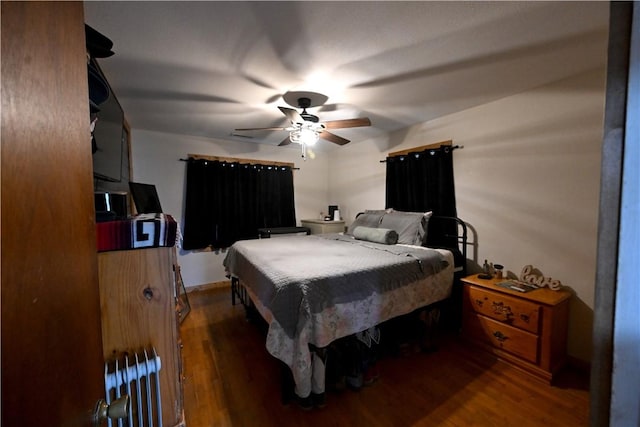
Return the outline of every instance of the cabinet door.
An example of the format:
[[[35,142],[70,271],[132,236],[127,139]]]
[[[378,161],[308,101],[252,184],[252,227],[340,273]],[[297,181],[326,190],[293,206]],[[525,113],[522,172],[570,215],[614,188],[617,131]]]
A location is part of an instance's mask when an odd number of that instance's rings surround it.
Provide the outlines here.
[[[104,367],[101,344],[95,232],[86,57],[82,2],[3,2],[1,6],[2,98],[1,211],[1,302],[2,372],[1,425],[8,426],[89,426],[91,413],[100,397],[104,398]]]

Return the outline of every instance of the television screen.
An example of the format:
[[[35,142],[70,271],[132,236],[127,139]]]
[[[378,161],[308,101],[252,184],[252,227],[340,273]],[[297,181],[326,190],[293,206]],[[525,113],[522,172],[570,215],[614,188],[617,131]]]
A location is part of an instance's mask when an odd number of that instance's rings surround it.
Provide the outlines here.
[[[110,94],[108,99],[103,103],[99,105],[100,110],[97,114],[98,119],[94,127],[93,135],[95,142],[95,150],[93,154],[93,166],[94,176],[99,179],[117,182],[121,181],[122,177],[122,172],[123,154],[125,145],[123,127],[124,129],[124,115],[123,110],[110,87]]]
[[[144,213],[163,213],[155,185],[150,184],[138,183],[129,181],[129,186],[136,209],[137,213],[141,214]]]

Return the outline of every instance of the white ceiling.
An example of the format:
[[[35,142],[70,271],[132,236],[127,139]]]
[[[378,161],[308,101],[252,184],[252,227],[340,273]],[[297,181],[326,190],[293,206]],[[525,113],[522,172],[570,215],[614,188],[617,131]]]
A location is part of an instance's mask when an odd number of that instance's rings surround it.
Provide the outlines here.
[[[99,2],[85,1],[85,22],[114,41],[114,56],[99,61],[132,127],[137,129],[277,145],[287,134],[283,131],[243,132],[252,138],[231,136],[235,128],[284,126],[290,124],[277,107],[286,105],[281,95],[296,90],[319,92],[330,97],[323,107],[309,109],[323,121],[369,116],[373,126],[332,131],[354,143],[513,94],[601,66],[604,59],[596,53],[605,51],[608,27],[608,2],[324,2],[316,1],[294,2]],[[322,141],[325,148],[335,145]]]

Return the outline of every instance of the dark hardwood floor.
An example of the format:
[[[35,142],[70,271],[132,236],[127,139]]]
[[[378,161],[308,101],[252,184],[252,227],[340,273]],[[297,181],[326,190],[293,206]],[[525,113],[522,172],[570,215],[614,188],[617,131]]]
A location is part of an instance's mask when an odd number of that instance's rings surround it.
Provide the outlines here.
[[[295,404],[282,405],[280,398],[280,364],[267,353],[260,328],[245,319],[245,311],[241,305],[232,306],[229,289],[216,289],[189,293],[192,310],[181,325],[184,364],[185,414],[187,427],[238,426],[398,426],[587,426],[589,405],[588,378],[569,370],[562,372],[554,386],[550,386],[499,361],[475,357],[472,351],[452,333],[441,334],[438,351],[430,353],[410,351],[397,356],[385,356],[379,363],[380,378],[377,382],[356,392],[348,390],[327,394],[327,407],[304,411]]]

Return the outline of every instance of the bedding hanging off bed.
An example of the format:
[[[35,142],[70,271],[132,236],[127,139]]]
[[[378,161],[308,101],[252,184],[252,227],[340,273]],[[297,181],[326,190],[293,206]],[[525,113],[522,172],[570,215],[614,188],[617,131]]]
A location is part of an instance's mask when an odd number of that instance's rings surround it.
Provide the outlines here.
[[[284,362],[291,369],[296,387],[298,397],[307,397],[311,392],[313,376],[313,364],[309,346],[325,347],[338,338],[364,331],[380,323],[449,297],[453,281],[454,262],[451,251],[404,244],[392,245],[359,240],[349,235],[332,234],[325,235],[297,236],[239,241],[230,247],[224,261],[224,265],[229,275],[240,280],[257,309],[269,325],[266,347],[270,354]]]

